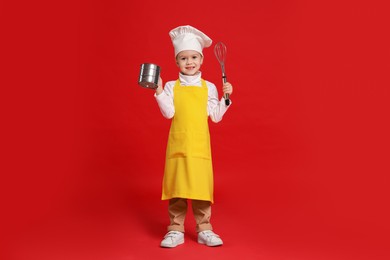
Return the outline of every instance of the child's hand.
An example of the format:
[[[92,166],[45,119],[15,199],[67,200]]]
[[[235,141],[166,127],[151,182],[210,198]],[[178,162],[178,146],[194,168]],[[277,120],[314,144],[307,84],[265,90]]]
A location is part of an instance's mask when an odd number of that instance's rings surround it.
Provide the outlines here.
[[[223,89],[222,89],[224,94],[228,94],[231,95],[233,91],[233,86],[228,82],[227,82],[223,84]]]
[[[158,84],[158,88],[156,88],[156,94],[158,95],[162,93],[163,92],[163,88],[162,86],[163,84],[162,79],[163,78],[159,77]]]

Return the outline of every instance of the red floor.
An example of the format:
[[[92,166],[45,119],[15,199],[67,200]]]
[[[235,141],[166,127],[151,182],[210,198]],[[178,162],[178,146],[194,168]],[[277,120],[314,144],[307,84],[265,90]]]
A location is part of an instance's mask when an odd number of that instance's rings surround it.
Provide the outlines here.
[[[187,230],[185,244],[174,249],[165,249],[158,247],[167,225],[166,202],[159,201],[159,191],[152,189],[156,181],[148,187],[139,183],[130,191],[120,190],[112,191],[111,196],[98,196],[91,200],[80,201],[69,206],[67,213],[64,209],[50,212],[40,220],[32,220],[28,223],[21,220],[21,225],[12,227],[6,243],[7,255],[3,259],[28,260],[61,259],[84,260],[88,259],[101,260],[144,259],[228,259],[307,260],[389,259],[388,245],[385,237],[380,237],[381,229],[373,223],[357,223],[359,218],[346,219],[343,213],[324,213],[320,207],[322,201],[317,201],[318,205],[312,205],[312,199],[298,200],[276,197],[262,198],[263,193],[259,191],[257,196],[252,196],[249,191],[238,196],[222,190],[216,193],[216,203],[213,207],[213,222],[215,230],[224,240],[223,247],[211,248],[197,244],[193,218],[190,210],[187,219]]]

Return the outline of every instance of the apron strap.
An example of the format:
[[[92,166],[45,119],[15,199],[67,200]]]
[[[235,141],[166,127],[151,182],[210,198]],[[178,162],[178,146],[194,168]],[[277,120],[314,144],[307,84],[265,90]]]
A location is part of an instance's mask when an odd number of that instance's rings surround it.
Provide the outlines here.
[[[203,79],[201,79],[201,85],[203,88],[207,88],[207,84],[205,80]],[[175,86],[181,86],[180,81],[180,79],[177,79],[175,83]]]

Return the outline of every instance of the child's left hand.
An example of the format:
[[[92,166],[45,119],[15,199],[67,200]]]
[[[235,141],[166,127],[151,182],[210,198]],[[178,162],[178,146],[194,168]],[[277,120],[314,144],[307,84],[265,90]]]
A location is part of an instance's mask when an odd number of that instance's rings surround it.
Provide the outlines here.
[[[227,82],[223,84],[223,89],[222,89],[224,94],[228,94],[231,95],[233,91],[233,86],[228,82]]]

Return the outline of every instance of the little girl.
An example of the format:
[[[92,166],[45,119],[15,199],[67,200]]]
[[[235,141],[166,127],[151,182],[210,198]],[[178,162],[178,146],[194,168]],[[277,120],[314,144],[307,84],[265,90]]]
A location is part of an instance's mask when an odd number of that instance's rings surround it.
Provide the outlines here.
[[[198,234],[198,243],[210,246],[219,246],[224,243],[219,236],[214,233],[210,222],[211,214],[211,205],[213,201],[213,174],[208,117],[215,123],[219,122],[229,107],[225,105],[225,98],[218,99],[218,93],[215,85],[203,79],[200,69],[203,62],[203,48],[211,46],[212,40],[202,32],[191,26],[180,26],[169,32],[174,47],[176,62],[180,72],[177,81],[168,81],[163,90],[162,85],[162,79],[160,78],[155,96],[160,109],[164,117],[172,120],[167,147],[165,168],[163,181],[162,200],[169,200],[168,209],[170,220],[167,233],[161,243],[161,247],[167,247],[171,248],[184,243],[184,224],[187,208],[187,200],[191,200],[192,208],[196,223],[196,230]],[[224,83],[222,90],[224,94],[232,94],[233,88],[230,83]]]

